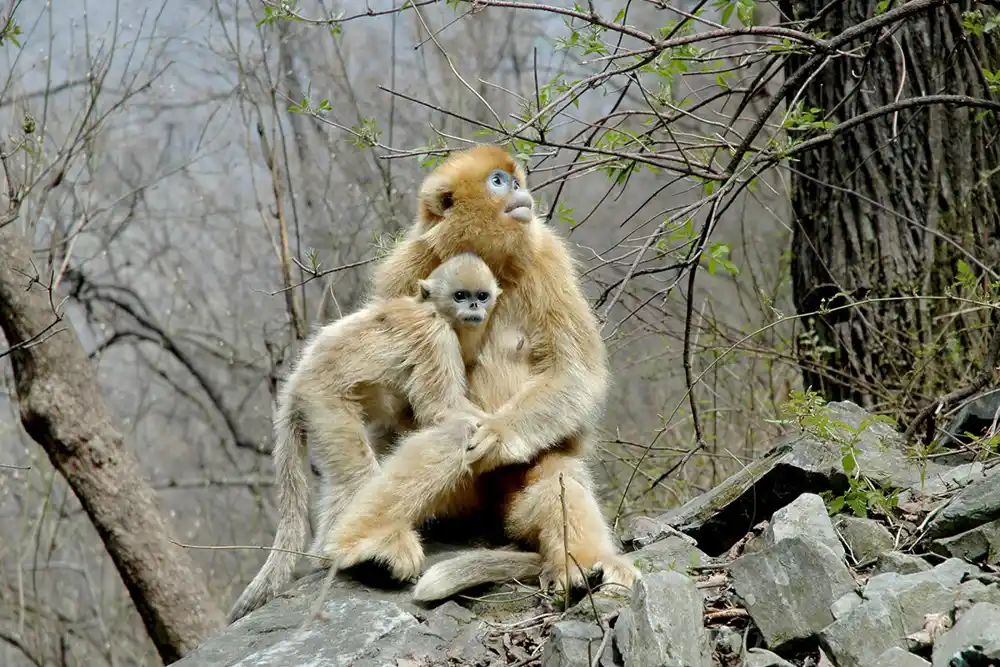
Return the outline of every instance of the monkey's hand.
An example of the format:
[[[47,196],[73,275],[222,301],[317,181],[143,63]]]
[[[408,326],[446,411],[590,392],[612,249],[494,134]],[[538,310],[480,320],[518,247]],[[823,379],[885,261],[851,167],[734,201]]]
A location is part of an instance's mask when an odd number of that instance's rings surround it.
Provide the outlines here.
[[[526,443],[501,420],[490,416],[473,434],[466,446],[466,463],[470,465],[475,473],[481,474],[506,465],[527,462],[531,457],[531,453]]]

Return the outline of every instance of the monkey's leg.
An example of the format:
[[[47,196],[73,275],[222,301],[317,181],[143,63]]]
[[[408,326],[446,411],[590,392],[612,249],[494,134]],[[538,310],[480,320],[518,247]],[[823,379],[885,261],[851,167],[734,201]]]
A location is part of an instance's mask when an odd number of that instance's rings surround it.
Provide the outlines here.
[[[639,575],[638,571],[624,555],[618,553],[610,530],[595,496],[589,474],[582,460],[562,452],[545,452],[528,471],[524,488],[512,496],[506,509],[507,531],[512,537],[537,543],[543,562],[542,585],[553,583],[559,588],[582,587],[591,572],[603,572],[603,584],[612,592],[622,592],[623,588],[630,588]],[[565,534],[564,529],[562,488],[565,488]]]
[[[436,516],[452,516],[472,510],[476,504],[475,487],[472,475],[464,460],[463,445],[476,427],[475,420],[459,415],[440,424],[412,433],[401,441],[397,448],[384,462],[379,473],[370,479],[347,506],[335,525],[328,555],[342,568],[369,560],[378,562],[388,567],[396,579],[407,580],[419,575],[424,557],[416,526],[427,519]]]
[[[356,402],[340,397],[319,397],[307,403],[306,414],[313,438],[317,465],[321,473],[321,486],[316,508],[316,532],[310,552],[323,554],[331,538],[331,531],[337,517],[362,486],[378,472],[379,466],[374,452],[370,444],[362,407]],[[328,566],[328,562],[317,559],[317,565]]]

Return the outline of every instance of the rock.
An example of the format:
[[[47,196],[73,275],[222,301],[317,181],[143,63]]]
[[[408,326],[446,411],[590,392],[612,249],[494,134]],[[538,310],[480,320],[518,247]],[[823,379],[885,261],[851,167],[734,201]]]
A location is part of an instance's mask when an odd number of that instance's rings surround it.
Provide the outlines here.
[[[381,667],[398,659],[437,665],[446,663],[453,656],[463,664],[472,664],[488,655],[480,637],[482,623],[469,612],[451,601],[429,612],[411,603],[409,589],[389,590],[370,588],[345,575],[338,574],[326,594],[319,619],[311,619],[311,612],[320,594],[326,571],[318,571],[304,577],[268,603],[223,630],[173,665],[177,667],[206,667],[220,665],[247,667],[280,667],[290,665],[324,664],[333,667]],[[498,612],[496,619],[505,618]]]
[[[615,640],[624,659],[624,667],[711,667],[708,634],[703,625],[703,597],[692,580],[681,574],[669,571],[646,575],[636,583],[629,608],[623,611],[615,626]]]
[[[877,558],[875,566],[872,571],[872,575],[876,575],[891,572],[902,574],[909,574],[931,570],[932,566],[920,557],[895,551],[889,551],[881,554]]]
[[[1000,661],[1000,606],[985,602],[980,602],[964,613],[951,629],[939,638],[934,647],[932,661],[934,667],[949,667],[949,662],[953,656],[963,650],[978,647],[978,651],[986,658]]]
[[[602,641],[604,633],[600,627],[596,624],[577,621],[561,621],[553,624],[551,634],[542,652],[541,661],[541,667],[590,667],[593,663],[593,658],[602,648]]]
[[[838,442],[818,439],[806,434],[796,434],[780,442],[762,458],[754,461],[710,491],[659,517],[646,517],[630,525],[624,539],[626,543],[650,543],[667,535],[669,526],[695,538],[700,548],[710,556],[718,556],[735,544],[760,517],[769,516],[803,494],[832,490],[840,494],[848,487],[841,463],[843,455]],[[877,484],[903,488],[919,483],[921,479],[943,473],[947,469],[933,462],[919,463],[906,458],[902,437],[896,430],[881,422],[874,422],[858,434],[859,466]],[[870,415],[857,405],[849,402],[833,402],[826,405],[831,422],[845,423],[855,432]]]
[[[965,603],[966,606],[970,607],[979,602],[988,602],[1000,606],[1000,584],[993,584],[987,585],[980,581],[976,580],[970,580],[961,584],[958,593],[958,601]]]
[[[891,551],[894,546],[894,540],[891,534],[884,526],[877,522],[869,519],[845,515],[839,515],[835,520],[834,525],[837,531],[843,538],[857,563],[866,563],[873,560],[883,553]]]
[[[926,527],[927,537],[934,538],[955,535],[1000,518],[1000,467],[995,467],[957,493],[941,511],[936,514]]]
[[[955,557],[970,561],[984,561],[989,564],[1000,563],[1000,519],[998,519],[951,537],[936,539],[931,544],[931,550],[942,555]],[[996,481],[1000,485],[1000,478]]]
[[[866,666],[875,663],[885,652],[894,647],[906,650],[906,635],[922,629],[926,614],[951,612],[959,584],[965,572],[975,568],[955,559],[950,559],[931,570],[907,575],[888,573],[871,578],[864,592],[865,601],[851,609],[820,633],[821,644],[836,664]]]
[[[753,620],[764,636],[769,648],[779,650],[811,637],[834,621],[831,607],[836,600],[854,589],[856,584],[849,570],[837,554],[823,543],[813,543],[797,537],[782,540],[760,552],[743,556],[732,563],[730,573],[737,596],[742,600]]]
[[[810,493],[803,493],[793,501],[773,514],[770,522],[764,533],[765,544],[769,546],[786,538],[797,537],[825,544],[841,558],[845,557],[845,551],[830,519],[825,504],[820,496]]]
[[[871,666],[874,667],[931,667],[931,663],[916,655],[898,647],[893,647],[882,653]]]
[[[747,651],[744,663],[744,667],[795,667],[791,663],[783,659],[779,656],[767,650],[759,648],[752,648]]]
[[[694,545],[675,535],[670,535],[665,538],[629,554],[635,565],[644,573],[670,570],[685,573],[689,568],[708,564],[712,559]]]

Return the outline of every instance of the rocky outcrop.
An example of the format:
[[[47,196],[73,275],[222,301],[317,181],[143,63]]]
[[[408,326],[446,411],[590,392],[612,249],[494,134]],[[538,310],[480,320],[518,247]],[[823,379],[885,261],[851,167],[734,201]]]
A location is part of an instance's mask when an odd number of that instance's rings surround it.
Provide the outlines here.
[[[408,587],[395,590],[367,585],[340,573],[325,590],[323,572],[309,574],[265,606],[237,622],[178,663],[180,667],[309,665],[367,667],[493,666],[554,667],[968,667],[1000,663],[1000,464],[956,459],[956,467],[912,460],[905,452],[899,434],[881,422],[863,426],[868,415],[849,402],[828,405],[830,420],[849,434],[871,503],[862,496],[838,505],[849,509],[830,517],[827,500],[856,489],[841,467],[843,439],[802,433],[782,441],[766,455],[709,492],[666,514],[636,519],[628,529],[624,544],[644,576],[629,595],[615,596],[599,591],[576,598],[572,607],[523,585],[499,586],[429,608],[412,603]],[[431,554],[430,562],[447,556],[446,550]],[[898,504],[873,502],[896,496]]]

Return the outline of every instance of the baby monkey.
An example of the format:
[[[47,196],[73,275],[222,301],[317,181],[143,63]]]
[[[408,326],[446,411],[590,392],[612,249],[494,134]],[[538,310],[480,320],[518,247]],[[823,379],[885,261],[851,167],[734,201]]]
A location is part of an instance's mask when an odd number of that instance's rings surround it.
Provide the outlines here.
[[[461,253],[441,264],[418,284],[419,295],[374,300],[361,309],[325,326],[310,339],[279,394],[274,426],[276,442],[273,452],[277,478],[280,517],[273,546],[263,567],[236,602],[228,617],[231,623],[265,603],[290,581],[296,552],[302,548],[306,532],[309,503],[308,482],[304,468],[307,451],[306,430],[312,435],[321,479],[313,553],[329,553],[333,521],[353,496],[380,468],[366,428],[371,424],[398,424],[402,417],[392,412],[409,403],[417,426],[448,422],[466,423],[470,433],[487,416],[467,398],[466,369],[475,360],[492,308],[502,291],[488,266],[474,253]]]

